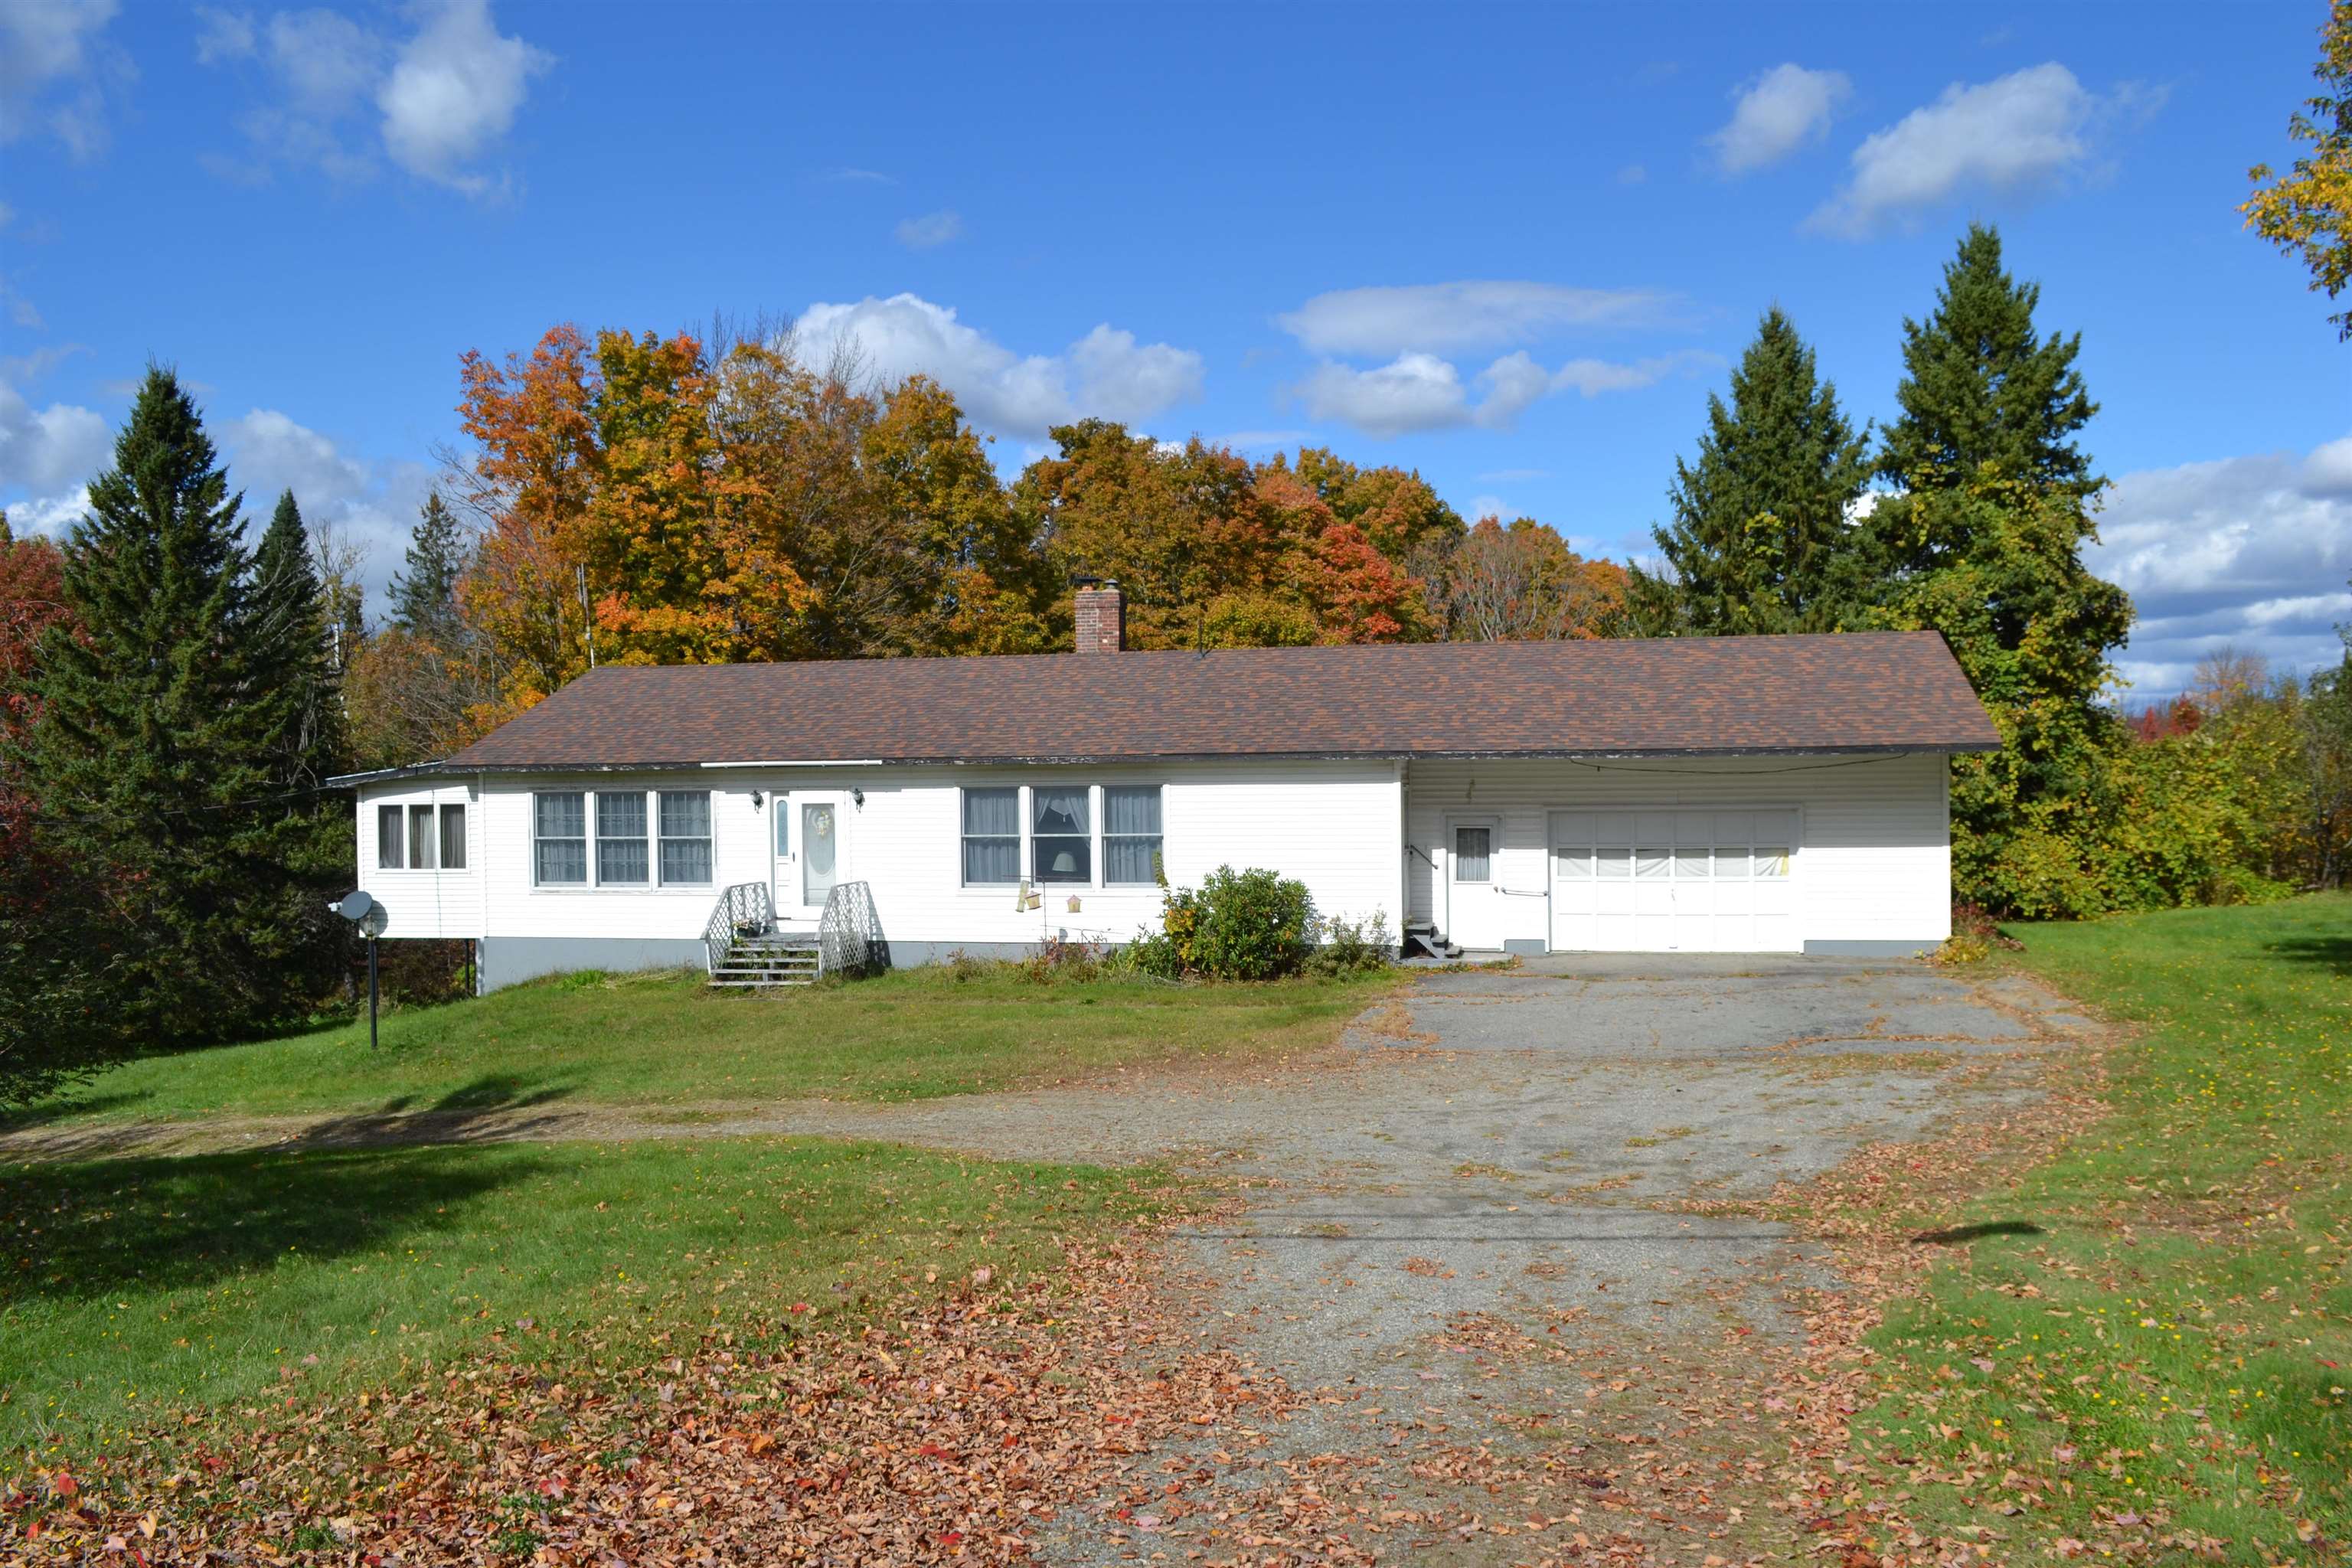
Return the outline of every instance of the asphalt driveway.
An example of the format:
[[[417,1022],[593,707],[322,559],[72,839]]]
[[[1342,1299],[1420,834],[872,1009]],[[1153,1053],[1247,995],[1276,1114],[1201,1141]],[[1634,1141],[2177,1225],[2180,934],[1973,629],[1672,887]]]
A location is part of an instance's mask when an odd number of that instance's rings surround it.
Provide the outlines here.
[[[1538,960],[1513,971],[1435,973],[1351,1031],[1359,1071],[1156,1099],[1028,1106],[1030,1147],[1109,1159],[1159,1135],[1162,1151],[1213,1163],[1247,1184],[1241,1217],[1195,1230],[1183,1244],[1213,1332],[1318,1397],[1248,1462],[1267,1478],[1315,1473],[1319,1456],[1379,1456],[1381,1502],[1353,1519],[1405,1518],[1402,1533],[1358,1542],[1390,1550],[1411,1542],[1413,1517],[1456,1519],[1502,1504],[1549,1518],[1543,1487],[1471,1486],[1462,1478],[1504,1452],[1528,1456],[1518,1475],[1559,1476],[1564,1454],[1605,1479],[1686,1441],[1694,1368],[1725,1346],[1789,1343],[1812,1289],[1837,1284],[1827,1251],[1771,1223],[1702,1210],[1828,1171],[1867,1144],[1918,1141],[1951,1117],[1981,1115],[2036,1093],[2050,1053],[2080,1046],[2098,1026],[2021,977],[1965,980],[1912,961],[1616,957]],[[1044,1555],[1046,1562],[1126,1562],[1228,1548],[1207,1506],[1138,1534],[1110,1517],[1069,1521]],[[1706,1516],[1603,1514],[1612,1543],[1653,1562],[1721,1562],[1758,1523],[1728,1506]],[[1553,1560],[1562,1526],[1542,1544],[1521,1532],[1448,1533],[1415,1542],[1415,1562],[1507,1563]],[[1754,1464],[1760,1429],[1726,1426],[1709,1462],[1729,1474]]]

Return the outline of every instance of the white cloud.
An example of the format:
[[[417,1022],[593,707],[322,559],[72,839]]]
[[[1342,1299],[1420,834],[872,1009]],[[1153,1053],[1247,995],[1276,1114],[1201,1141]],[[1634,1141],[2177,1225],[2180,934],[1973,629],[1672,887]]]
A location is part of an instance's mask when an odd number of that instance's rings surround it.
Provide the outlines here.
[[[1311,439],[1311,432],[1297,429],[1245,429],[1224,433],[1211,438],[1212,444],[1246,452],[1279,449],[1305,444]]]
[[[2086,90],[2067,68],[2052,61],[1979,85],[1949,85],[1937,101],[1870,135],[1852,155],[1850,180],[1810,217],[1808,227],[1857,238],[1967,192],[2007,193],[2045,187],[2085,170],[2093,158],[2093,130],[2100,116],[2113,109],[2148,101],[2135,89],[2126,89],[2105,100]]]
[[[2305,671],[2341,657],[2335,625],[2352,619],[2352,596],[2342,591],[2352,572],[2352,437],[2323,446],[2305,458],[2277,452],[2135,472],[2115,482],[2099,519],[2101,542],[2085,552],[2092,568],[2131,592],[2139,617],[2120,664],[2138,697],[2167,695],[2185,688],[2199,658],[2224,646],[2261,653],[2277,668]]]
[[[111,441],[105,417],[89,408],[55,402],[37,411],[15,384],[0,380],[0,494],[19,494],[36,504],[43,496],[55,500],[62,494],[79,503],[79,487],[104,465]],[[16,505],[10,506],[12,521],[20,521]]]
[[[201,25],[196,42],[196,58],[199,65],[212,65],[226,60],[250,58],[257,50],[257,33],[252,15],[200,5],[194,8]]]
[[[255,409],[215,427],[233,489],[242,490],[249,540],[257,539],[282,492],[291,489],[308,524],[331,530],[341,543],[358,548],[362,555],[360,576],[370,595],[370,616],[380,614],[392,575],[399,567],[433,478],[426,467],[411,461],[369,462],[349,456],[331,438],[277,410]]]
[[[328,10],[280,13],[270,19],[268,29],[270,58],[299,109],[338,116],[363,100],[382,77],[386,47],[383,40],[348,18]]]
[[[1022,355],[958,320],[955,310],[907,292],[886,299],[868,297],[855,303],[813,303],[795,323],[795,346],[805,363],[824,364],[845,345],[853,348],[871,371],[891,379],[919,373],[932,376],[954,392],[975,424],[1012,434],[1039,437],[1051,426],[1089,416],[1130,422],[1149,419],[1202,395],[1205,368],[1199,353],[1163,343],[1139,344],[1132,333],[1101,323],[1059,355]]]
[[[492,182],[471,168],[511,127],[527,94],[530,79],[552,66],[552,58],[519,38],[499,35],[487,0],[443,0],[435,16],[404,46],[378,93],[384,144],[395,163],[421,176],[478,196],[495,189]]]
[[[1852,83],[1843,71],[1809,69],[1786,62],[1762,73],[1738,91],[1731,121],[1706,140],[1715,152],[1717,168],[1725,174],[1737,174],[1775,163],[1807,143],[1822,139],[1837,109],[1851,96]]]
[[[103,150],[107,134],[102,75],[123,79],[134,74],[126,58],[102,47],[99,37],[118,10],[117,0],[9,0],[0,5],[0,145],[14,142],[35,129],[46,130],[78,158],[88,158]],[[61,100],[52,95],[58,88],[66,94]]]
[[[1462,516],[1474,523],[1488,519],[1504,520],[1516,518],[1520,513],[1501,497],[1489,494],[1481,494],[1473,497],[1464,507],[1457,509]]]
[[[903,220],[896,226],[894,233],[899,244],[912,249],[929,249],[947,244],[961,236],[963,230],[961,216],[952,210],[943,210]]]
[[[1590,289],[1526,281],[1488,280],[1340,289],[1314,296],[1296,310],[1277,315],[1276,322],[1315,353],[1375,356],[1433,353],[1532,342],[1564,329],[1648,324],[1671,313],[1672,297],[1653,290]]]
[[[1570,390],[1586,396],[1650,385],[1674,373],[1720,364],[1718,356],[1690,351],[1623,363],[1584,358],[1570,361],[1557,370],[1547,370],[1522,350],[1497,359],[1468,382],[1453,363],[1429,353],[1409,353],[1370,371],[1327,361],[1290,390],[1313,418],[1340,421],[1375,437],[1462,427],[1507,428],[1537,400]]]
[[[248,13],[201,8],[196,59],[208,66],[256,58],[267,68],[268,93],[236,120],[252,151],[249,160],[206,153],[201,160],[213,172],[243,184],[264,183],[277,164],[316,168],[339,180],[362,180],[379,172],[378,150],[412,174],[476,196],[494,195],[508,185],[478,167],[513,124],[532,78],[551,65],[551,58],[520,39],[499,35],[486,0],[434,0],[417,10],[418,31],[399,42],[325,8],[278,12],[259,23]]]

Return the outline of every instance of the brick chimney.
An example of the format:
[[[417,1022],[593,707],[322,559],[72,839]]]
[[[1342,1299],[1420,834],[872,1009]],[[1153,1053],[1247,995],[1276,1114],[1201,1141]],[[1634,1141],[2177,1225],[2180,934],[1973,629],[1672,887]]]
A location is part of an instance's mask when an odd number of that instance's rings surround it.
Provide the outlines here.
[[[1106,581],[1097,585],[1080,587],[1075,595],[1076,651],[1081,654],[1118,653],[1124,650],[1124,596],[1115,581]]]

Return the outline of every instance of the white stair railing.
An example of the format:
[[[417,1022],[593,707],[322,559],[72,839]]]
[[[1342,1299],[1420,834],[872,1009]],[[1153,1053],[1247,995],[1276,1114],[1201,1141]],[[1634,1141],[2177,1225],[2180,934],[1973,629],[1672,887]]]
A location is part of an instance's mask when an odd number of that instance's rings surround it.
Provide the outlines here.
[[[723,890],[717,900],[704,933],[707,973],[715,973],[739,937],[763,935],[774,930],[774,913],[768,883],[753,882],[730,886]]]

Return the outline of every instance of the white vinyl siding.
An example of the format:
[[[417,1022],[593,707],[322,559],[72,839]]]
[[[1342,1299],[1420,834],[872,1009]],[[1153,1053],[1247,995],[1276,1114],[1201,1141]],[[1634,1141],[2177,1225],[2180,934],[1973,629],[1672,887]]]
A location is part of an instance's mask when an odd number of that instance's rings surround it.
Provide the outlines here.
[[[1431,862],[1445,865],[1451,837],[1447,818],[1473,811],[1499,821],[1493,859],[1496,882],[1525,894],[1510,899],[1505,940],[1549,942],[1549,892],[1554,811],[1786,808],[1794,812],[1800,838],[1788,844],[1727,845],[1783,859],[1796,942],[1932,942],[1949,934],[1949,858],[1944,756],[1933,752],[1883,756],[1717,758],[1586,763],[1534,759],[1417,760],[1408,769],[1405,864],[1409,918],[1445,924],[1444,898]],[[1673,880],[1676,847],[1670,833],[1653,842],[1595,847],[1595,877],[1638,879],[1646,851],[1652,875]]]
[[[386,934],[393,937],[472,937],[481,932],[483,890],[477,869],[481,851],[472,837],[477,816],[472,779],[435,778],[400,782],[377,792],[364,792],[358,815],[360,887],[379,900],[389,914]],[[428,844],[425,866],[414,868],[412,821],[420,826]],[[529,875],[528,854],[517,858],[518,868]]]
[[[362,884],[387,900],[394,934],[550,938],[654,938],[690,942],[701,934],[719,889],[772,877],[779,808],[797,838],[799,799],[838,799],[839,878],[869,884],[887,938],[931,948],[1033,945],[1052,937],[1119,942],[1157,925],[1161,894],[1151,883],[1051,886],[1041,908],[1020,909],[1010,884],[966,884],[963,845],[967,795],[1012,791],[1013,811],[980,826],[1009,825],[1015,843],[1013,882],[1026,863],[1027,788],[1066,784],[1087,789],[1098,879],[1110,874],[1113,838],[1159,839],[1170,882],[1192,887],[1218,866],[1273,868],[1306,882],[1319,911],[1358,919],[1384,912],[1392,931],[1399,926],[1396,826],[1402,802],[1394,763],[1242,763],[987,768],[903,767],[677,771],[625,775],[632,790],[709,790],[711,840],[709,884],[675,887],[647,886],[598,888],[590,880],[549,886],[535,880],[534,799],[545,794],[580,796],[583,828],[593,826],[589,796],[623,780],[613,775],[484,778],[467,810],[471,870],[456,875],[367,871]],[[1139,805],[1112,809],[1111,790],[1157,791],[1159,836],[1109,831],[1150,821]],[[363,812],[362,865],[373,861],[373,817]],[[467,800],[468,782],[441,785],[441,800]],[[1148,868],[1149,850],[1139,844],[1129,861]],[[446,886],[410,890],[402,879]]]

